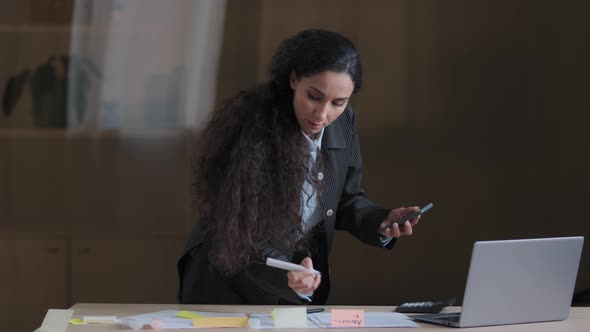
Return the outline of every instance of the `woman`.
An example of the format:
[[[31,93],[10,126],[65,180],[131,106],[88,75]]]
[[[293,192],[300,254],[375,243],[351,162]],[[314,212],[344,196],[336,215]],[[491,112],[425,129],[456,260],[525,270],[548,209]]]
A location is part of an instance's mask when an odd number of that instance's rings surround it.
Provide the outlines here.
[[[366,198],[360,186],[362,168],[354,114],[348,102],[351,95],[361,89],[362,73],[358,54],[352,42],[337,33],[320,30],[308,30],[299,33],[281,43],[272,59],[271,78],[267,83],[238,95],[215,113],[198,140],[194,188],[200,217],[190,236],[185,252],[178,264],[180,286],[179,303],[228,304],[284,304],[303,303],[324,304],[328,298],[329,282],[328,258],[335,229],[346,230],[366,244],[391,249],[399,236],[411,234],[418,217],[405,224],[401,231],[396,224],[379,233],[380,227],[389,226],[397,219],[418,209],[414,207],[390,210],[380,207]],[[266,266],[264,262],[267,257],[289,261],[321,271],[321,276],[306,272],[290,272]]]

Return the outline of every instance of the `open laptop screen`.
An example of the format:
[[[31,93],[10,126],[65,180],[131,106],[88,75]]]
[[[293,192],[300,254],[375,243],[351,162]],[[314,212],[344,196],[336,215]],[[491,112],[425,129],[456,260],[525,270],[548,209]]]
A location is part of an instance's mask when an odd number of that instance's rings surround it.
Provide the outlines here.
[[[461,327],[495,325],[560,320],[566,319],[570,308],[583,245],[584,237],[545,238],[518,240],[492,241],[482,241],[474,243],[459,325]],[[432,323],[437,320],[427,320]]]

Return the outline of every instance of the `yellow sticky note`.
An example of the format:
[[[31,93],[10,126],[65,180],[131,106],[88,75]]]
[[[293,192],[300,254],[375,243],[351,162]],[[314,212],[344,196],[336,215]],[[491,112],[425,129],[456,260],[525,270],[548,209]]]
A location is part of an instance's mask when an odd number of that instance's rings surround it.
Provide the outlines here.
[[[193,326],[196,327],[215,328],[244,327],[248,328],[248,317],[244,316],[245,317],[211,317],[193,318]]]
[[[195,313],[187,311],[179,311],[175,316],[177,317],[191,319],[197,318],[201,318],[205,317],[205,316]]]
[[[81,319],[70,319],[69,322],[69,324],[75,325],[79,325],[86,324],[88,323]]]

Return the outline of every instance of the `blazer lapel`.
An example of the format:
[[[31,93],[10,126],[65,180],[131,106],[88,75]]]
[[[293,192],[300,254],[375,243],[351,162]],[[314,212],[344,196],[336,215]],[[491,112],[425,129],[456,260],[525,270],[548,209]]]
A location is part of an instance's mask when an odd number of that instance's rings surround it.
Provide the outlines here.
[[[341,120],[342,116],[324,129],[324,133],[322,139],[322,151],[325,151],[325,149],[345,149],[347,146],[345,136],[345,130]]]

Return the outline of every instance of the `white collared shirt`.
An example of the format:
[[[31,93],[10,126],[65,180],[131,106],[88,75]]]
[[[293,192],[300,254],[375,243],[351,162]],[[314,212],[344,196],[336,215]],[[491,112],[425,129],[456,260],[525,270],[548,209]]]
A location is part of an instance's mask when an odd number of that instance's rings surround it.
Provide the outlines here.
[[[312,175],[312,169],[317,159],[317,155],[321,151],[321,147],[324,130],[323,128],[321,132],[317,133],[313,139],[304,134],[304,136],[309,145],[310,153],[310,163],[308,166],[308,173],[302,187],[301,203],[302,209],[301,213],[302,219],[302,228],[304,233],[308,231],[321,222],[322,218],[317,194],[308,178]],[[323,175],[319,177],[320,182]]]

